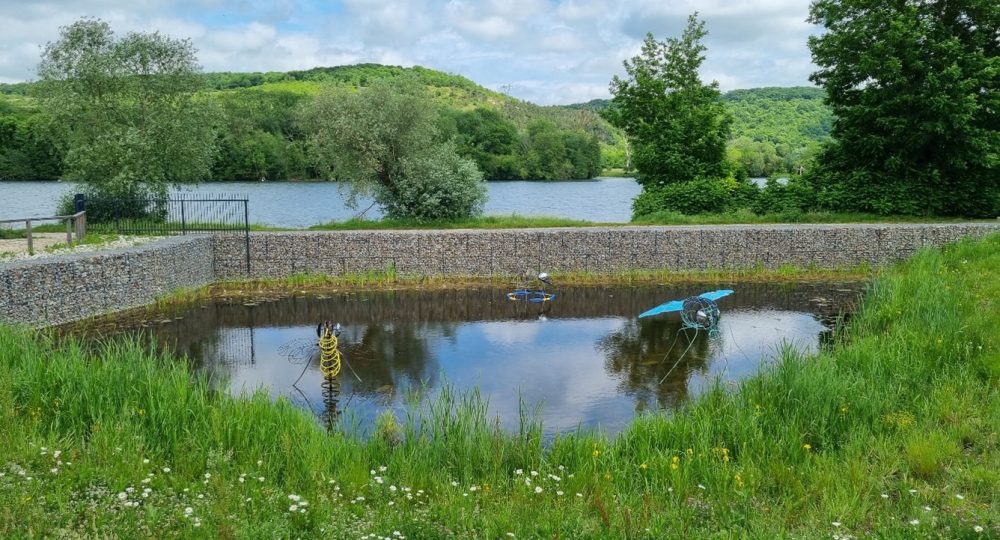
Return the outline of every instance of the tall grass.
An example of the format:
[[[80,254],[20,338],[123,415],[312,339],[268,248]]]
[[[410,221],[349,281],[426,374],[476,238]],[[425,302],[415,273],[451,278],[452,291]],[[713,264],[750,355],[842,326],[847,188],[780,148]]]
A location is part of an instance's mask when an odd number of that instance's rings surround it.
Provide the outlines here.
[[[371,437],[322,432],[313,418],[284,401],[270,402],[262,393],[239,400],[213,391],[179,359],[157,354],[139,340],[115,340],[95,352],[76,340],[60,341],[19,328],[0,328],[0,532],[3,536],[234,537],[394,537],[575,538],[754,537],[994,537],[1000,534],[1000,272],[1000,234],[981,240],[924,252],[880,277],[834,347],[809,357],[788,347],[763,371],[734,389],[717,387],[677,412],[643,415],[615,439],[589,430],[565,434],[545,444],[529,414],[516,434],[499,430],[479,395],[445,393],[423,413],[382,418]]]

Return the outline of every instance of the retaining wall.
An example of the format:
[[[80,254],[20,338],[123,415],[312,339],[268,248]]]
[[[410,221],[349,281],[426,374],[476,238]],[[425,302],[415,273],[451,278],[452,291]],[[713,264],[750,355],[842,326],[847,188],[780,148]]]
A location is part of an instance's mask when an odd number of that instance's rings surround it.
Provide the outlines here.
[[[842,268],[864,263],[881,265],[904,259],[923,246],[938,246],[966,236],[979,237],[1000,229],[1000,223],[941,224],[752,225],[588,228],[564,228],[495,230],[302,232],[253,234],[250,241],[251,274],[256,277],[284,277],[298,273],[340,274],[384,270],[392,266],[401,275],[512,275],[526,270],[608,272],[635,269],[703,270],[707,269],[776,268],[786,264],[824,268]],[[216,270],[220,280],[246,276],[245,246],[243,238],[218,236],[215,240]]]
[[[196,287],[215,281],[213,243],[211,236],[183,236],[158,241],[136,247],[76,254],[0,264],[0,321],[32,324],[43,326],[65,323],[101,314],[149,304],[159,295],[184,287]]]
[[[395,269],[400,275],[515,275],[527,270],[608,272],[635,269],[701,270],[706,269],[775,268],[787,264],[825,268],[847,267],[863,263],[881,265],[906,258],[923,246],[937,246],[966,237],[981,237],[1000,229],[1000,222],[950,224],[795,225],[577,228],[498,230],[399,231],[253,233],[250,240],[251,277],[284,277],[299,273],[340,274]],[[245,240],[241,235],[179,236],[132,248],[0,264],[0,321],[45,325],[59,324],[150,303],[159,295],[184,287],[197,287],[221,279],[247,278]]]

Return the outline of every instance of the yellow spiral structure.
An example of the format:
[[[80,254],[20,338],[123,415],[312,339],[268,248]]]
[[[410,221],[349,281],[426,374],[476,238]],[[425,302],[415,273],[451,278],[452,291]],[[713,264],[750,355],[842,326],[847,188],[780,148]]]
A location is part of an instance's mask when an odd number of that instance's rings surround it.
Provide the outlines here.
[[[328,328],[324,328],[318,342],[320,353],[320,364],[321,372],[325,378],[332,378],[337,376],[341,369],[341,354],[338,348],[338,340],[335,334]]]

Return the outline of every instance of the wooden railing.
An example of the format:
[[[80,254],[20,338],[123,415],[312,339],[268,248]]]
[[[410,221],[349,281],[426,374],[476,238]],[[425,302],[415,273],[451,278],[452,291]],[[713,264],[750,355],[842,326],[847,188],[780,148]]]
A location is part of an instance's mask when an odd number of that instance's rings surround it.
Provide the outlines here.
[[[0,220],[0,224],[9,223],[24,223],[27,238],[28,250],[28,254],[34,254],[33,243],[33,235],[32,222],[60,220],[65,222],[66,228],[66,232],[67,244],[72,246],[74,242],[74,234],[77,243],[81,242],[84,238],[86,234],[86,212],[82,211],[71,215],[43,217],[36,217]]]

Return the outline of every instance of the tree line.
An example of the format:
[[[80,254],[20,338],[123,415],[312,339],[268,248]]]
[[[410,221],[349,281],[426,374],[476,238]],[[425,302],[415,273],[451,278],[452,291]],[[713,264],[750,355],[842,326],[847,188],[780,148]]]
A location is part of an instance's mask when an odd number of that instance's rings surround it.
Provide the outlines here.
[[[190,86],[176,91],[193,95],[203,115],[196,124],[213,130],[209,166],[199,181],[326,179],[310,150],[302,115],[321,94],[340,89],[359,90],[383,81],[420,88],[426,100],[435,107],[438,138],[453,139],[458,154],[474,161],[487,180],[555,180],[592,178],[601,172],[601,140],[612,140],[610,126],[594,114],[580,114],[508,99],[501,99],[468,79],[427,69],[366,64],[280,73],[191,73]],[[80,131],[62,129],[75,118],[89,118],[89,125],[99,129],[109,120],[94,117],[95,111],[127,108],[132,92],[104,93],[105,98],[119,100],[115,107],[90,102],[67,108],[42,106],[41,101],[54,106],[58,87],[49,82],[87,80],[83,73],[50,73],[35,84],[0,85],[0,170],[0,180],[84,179],[77,168],[67,166],[68,153]],[[152,129],[154,119],[146,115],[140,130]],[[99,151],[113,154],[123,150],[104,147]],[[70,81],[61,88],[79,92]],[[130,83],[134,92],[143,91],[141,86]]]

